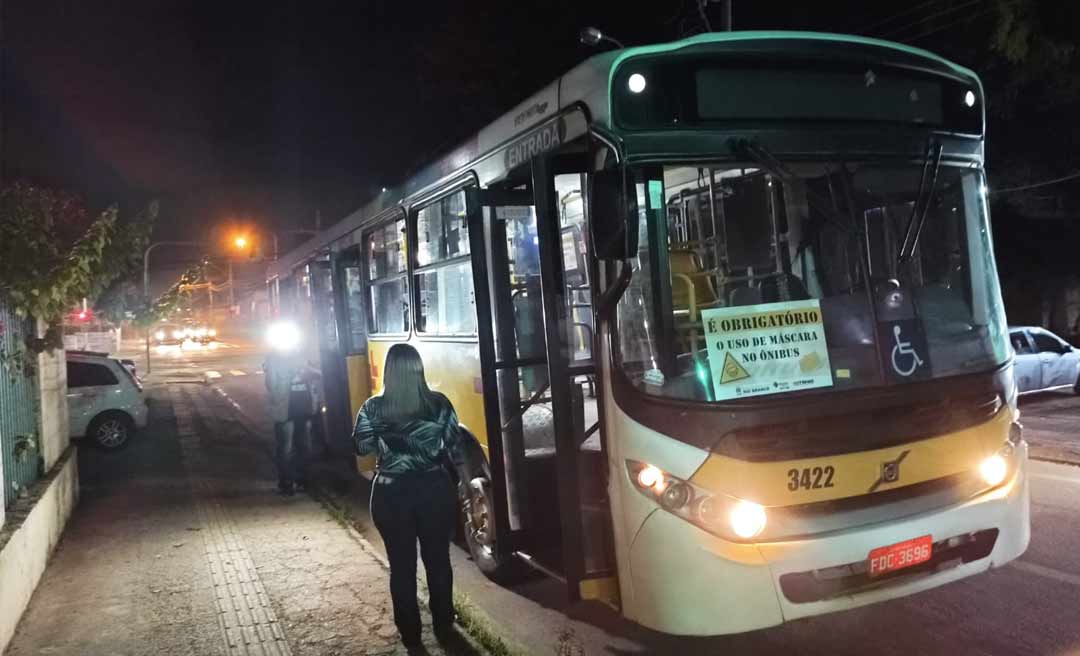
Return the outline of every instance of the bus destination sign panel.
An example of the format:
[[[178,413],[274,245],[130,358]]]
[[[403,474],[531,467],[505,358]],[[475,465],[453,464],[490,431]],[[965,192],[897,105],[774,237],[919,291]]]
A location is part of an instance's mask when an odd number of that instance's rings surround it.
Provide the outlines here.
[[[833,381],[819,301],[812,299],[759,305],[708,309],[701,311],[715,400],[719,401],[833,386]]]

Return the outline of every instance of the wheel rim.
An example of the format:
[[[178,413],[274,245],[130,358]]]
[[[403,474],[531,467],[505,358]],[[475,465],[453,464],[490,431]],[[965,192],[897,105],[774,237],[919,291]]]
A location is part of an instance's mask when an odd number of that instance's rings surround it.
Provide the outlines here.
[[[116,419],[109,419],[102,423],[98,428],[96,435],[97,440],[102,446],[109,447],[115,447],[120,445],[126,440],[126,428],[120,420]]]
[[[490,518],[490,504],[487,489],[487,480],[482,478],[475,478],[470,482],[464,502],[464,527],[472,542],[477,545],[483,554],[489,558],[494,552],[494,538]]]

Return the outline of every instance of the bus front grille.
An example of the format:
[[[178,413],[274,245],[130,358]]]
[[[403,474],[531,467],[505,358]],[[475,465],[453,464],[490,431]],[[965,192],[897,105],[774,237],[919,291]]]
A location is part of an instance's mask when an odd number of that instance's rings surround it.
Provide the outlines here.
[[[785,597],[792,603],[806,603],[865,592],[879,587],[908,581],[923,576],[928,576],[943,570],[982,559],[990,555],[999,533],[998,529],[993,528],[951,537],[934,543],[930,560],[922,564],[879,576],[871,577],[868,572],[868,560],[822,569],[780,575],[780,585]]]
[[[739,429],[726,434],[713,449],[718,453],[749,462],[780,461],[819,457],[884,448],[929,438],[975,426],[990,420],[1003,407],[1000,398],[994,391],[974,396],[950,397],[916,405],[903,405],[755,427]]]

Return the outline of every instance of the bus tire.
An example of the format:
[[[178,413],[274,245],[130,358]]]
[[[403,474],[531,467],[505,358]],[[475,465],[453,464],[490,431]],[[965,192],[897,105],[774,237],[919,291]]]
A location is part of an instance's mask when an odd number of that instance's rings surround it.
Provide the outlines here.
[[[500,551],[497,542],[496,520],[491,492],[491,479],[490,470],[478,444],[473,441],[464,465],[459,473],[458,491],[460,512],[460,527],[466,545],[475,564],[486,577],[497,582],[508,582],[516,570],[513,557]]]

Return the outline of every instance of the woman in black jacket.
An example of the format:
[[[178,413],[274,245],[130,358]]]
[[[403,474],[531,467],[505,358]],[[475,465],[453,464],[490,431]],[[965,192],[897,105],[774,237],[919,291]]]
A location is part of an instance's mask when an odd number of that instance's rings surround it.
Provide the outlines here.
[[[433,627],[441,643],[453,634],[452,577],[449,548],[456,521],[456,493],[448,468],[450,462],[459,462],[459,425],[453,406],[445,396],[429,389],[419,353],[409,344],[396,344],[388,351],[385,362],[382,394],[368,399],[358,414],[353,434],[359,455],[377,454],[377,473],[372,485],[370,505],[372,518],[384,541],[390,564],[390,583],[395,622],[405,646],[415,647],[421,644],[421,622],[416,593],[416,543],[419,538],[421,556],[426,570]]]

